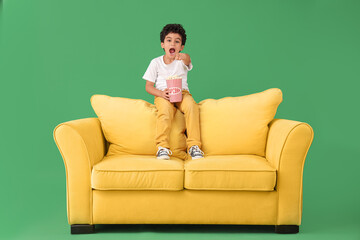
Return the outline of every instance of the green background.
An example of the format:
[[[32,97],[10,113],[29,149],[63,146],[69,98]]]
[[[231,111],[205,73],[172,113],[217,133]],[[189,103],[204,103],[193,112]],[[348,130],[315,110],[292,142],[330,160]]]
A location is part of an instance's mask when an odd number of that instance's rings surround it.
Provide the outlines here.
[[[0,234],[5,239],[170,239],[301,239],[360,239],[359,134],[360,18],[360,1],[318,1],[314,0],[290,1],[214,1],[76,0],[3,0],[1,10],[1,67],[0,72],[1,88],[1,168],[0,180],[2,185],[0,226],[2,230]],[[65,167],[53,139],[53,128],[62,122],[96,116],[90,104],[90,97],[95,94],[141,99],[153,103],[153,96],[145,92],[145,82],[142,77],[151,60],[164,53],[160,46],[160,30],[168,23],[182,23],[188,36],[184,52],[190,54],[194,68],[188,75],[189,86],[195,100],[247,95],[275,87],[283,90],[283,100],[275,117],[307,122],[314,128],[315,136],[305,163],[304,174],[303,216],[299,234],[285,236],[272,233],[272,228],[204,226],[139,226],[105,228],[101,234],[70,236],[66,213]]]

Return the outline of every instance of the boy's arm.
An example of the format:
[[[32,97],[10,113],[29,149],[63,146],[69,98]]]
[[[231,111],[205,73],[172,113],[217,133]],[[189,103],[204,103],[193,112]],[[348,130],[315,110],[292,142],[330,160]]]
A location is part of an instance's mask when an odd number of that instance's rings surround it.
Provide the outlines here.
[[[189,67],[190,67],[191,59],[189,55],[190,54],[183,54],[185,55],[185,59],[183,61],[185,64],[186,65]]]
[[[146,80],[146,90],[148,93],[158,97],[161,97],[169,101],[170,101],[170,91],[167,87],[166,89],[162,91],[155,88],[154,86],[154,82],[153,82]]]
[[[146,90],[149,94],[160,97],[162,96],[162,91],[155,88],[154,86],[154,82],[153,82],[146,80]]]

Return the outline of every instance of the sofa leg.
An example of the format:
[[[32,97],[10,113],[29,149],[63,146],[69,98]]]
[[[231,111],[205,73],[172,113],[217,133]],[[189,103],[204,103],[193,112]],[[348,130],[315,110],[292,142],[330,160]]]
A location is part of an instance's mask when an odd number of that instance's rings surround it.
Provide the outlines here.
[[[299,226],[297,225],[275,225],[275,232],[278,233],[285,234],[298,233],[299,231]]]
[[[95,227],[94,225],[84,224],[74,224],[72,225],[71,226],[71,234],[83,234],[94,233],[95,231]]]

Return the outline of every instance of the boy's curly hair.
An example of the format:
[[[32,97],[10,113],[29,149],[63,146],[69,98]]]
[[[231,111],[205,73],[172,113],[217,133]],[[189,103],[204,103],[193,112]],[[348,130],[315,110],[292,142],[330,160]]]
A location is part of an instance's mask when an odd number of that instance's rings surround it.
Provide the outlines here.
[[[185,30],[182,26],[181,24],[167,24],[162,30],[160,34],[160,38],[161,42],[164,42],[165,37],[170,33],[177,33],[181,35],[182,39],[182,45],[185,45],[186,39],[186,35]]]

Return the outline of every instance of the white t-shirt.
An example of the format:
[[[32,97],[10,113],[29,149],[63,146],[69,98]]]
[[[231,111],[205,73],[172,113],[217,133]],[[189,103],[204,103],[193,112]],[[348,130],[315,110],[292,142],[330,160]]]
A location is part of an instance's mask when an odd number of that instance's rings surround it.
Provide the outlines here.
[[[164,54],[162,56],[152,59],[143,77],[144,80],[147,80],[155,83],[155,88],[162,91],[167,88],[166,78],[170,76],[177,75],[182,77],[182,89],[185,89],[189,91],[187,80],[187,72],[193,68],[191,61],[189,67],[185,65],[185,63],[181,60],[175,60],[169,64],[165,64],[163,58]]]

